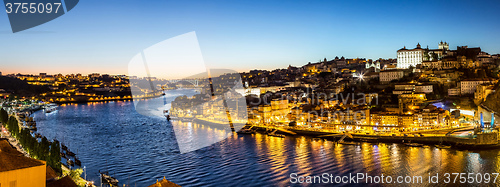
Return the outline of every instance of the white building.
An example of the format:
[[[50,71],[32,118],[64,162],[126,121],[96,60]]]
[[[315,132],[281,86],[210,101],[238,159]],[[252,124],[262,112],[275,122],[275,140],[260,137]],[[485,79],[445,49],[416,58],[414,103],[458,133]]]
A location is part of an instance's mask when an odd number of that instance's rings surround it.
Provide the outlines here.
[[[378,62],[374,62],[372,63],[368,62],[365,64],[365,68],[368,69],[372,68],[372,66],[375,70],[376,71],[378,72],[381,68],[381,66],[380,62],[376,61]]]
[[[388,70],[386,71],[381,71],[379,74],[380,78],[380,82],[383,83],[388,83],[393,80],[397,80],[403,78],[404,74],[405,73],[401,70]]]
[[[433,91],[433,85],[416,85],[415,88],[415,92],[418,93],[432,93]]]
[[[423,50],[420,45],[421,44],[417,44],[417,47],[414,49],[406,49],[406,47],[403,48],[397,51],[397,68],[402,69],[407,69],[411,66],[416,67],[417,65],[422,63],[423,59],[424,48]]]
[[[470,79],[468,80],[464,80],[460,82],[460,86],[461,92],[462,95],[471,94],[473,94],[475,91],[478,85],[484,84],[487,83],[493,84],[497,82],[489,79]]]

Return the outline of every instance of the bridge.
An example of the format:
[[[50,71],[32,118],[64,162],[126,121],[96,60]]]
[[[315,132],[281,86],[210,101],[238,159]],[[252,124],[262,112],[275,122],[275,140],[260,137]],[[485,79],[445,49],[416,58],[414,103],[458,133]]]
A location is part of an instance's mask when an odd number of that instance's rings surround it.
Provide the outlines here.
[[[200,83],[199,85],[200,80],[198,79],[173,79],[171,80],[167,80],[171,83],[177,83],[181,81],[189,82],[190,83],[195,87],[200,87]]]

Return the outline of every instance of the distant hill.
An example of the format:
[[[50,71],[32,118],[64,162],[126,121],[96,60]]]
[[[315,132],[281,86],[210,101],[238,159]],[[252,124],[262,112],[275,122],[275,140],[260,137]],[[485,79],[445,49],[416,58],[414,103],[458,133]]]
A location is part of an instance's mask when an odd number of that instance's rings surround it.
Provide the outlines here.
[[[0,89],[3,89],[14,94],[14,95],[25,96],[29,96],[36,95],[50,91],[50,89],[46,86],[31,85],[29,84],[25,81],[15,78],[3,76],[0,76]]]

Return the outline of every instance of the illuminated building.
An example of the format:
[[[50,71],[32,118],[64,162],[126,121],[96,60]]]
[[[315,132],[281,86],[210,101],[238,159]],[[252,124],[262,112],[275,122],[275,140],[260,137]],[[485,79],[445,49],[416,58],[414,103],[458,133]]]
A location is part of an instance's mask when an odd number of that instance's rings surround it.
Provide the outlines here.
[[[421,93],[420,94],[416,94],[412,93],[413,94],[402,94],[398,96],[399,104],[399,108],[400,112],[404,112],[404,110],[408,110],[406,109],[412,110],[412,106],[417,105],[426,101],[426,99],[425,94]]]
[[[489,79],[468,79],[460,82],[460,87],[462,96],[463,95],[472,94],[476,91],[476,87],[479,85],[487,83],[492,84],[496,83],[497,81]]]
[[[474,93],[474,101],[476,105],[478,105],[486,100],[486,97],[490,94],[495,92],[495,89],[493,84],[480,84],[482,85],[477,85],[476,89]]]
[[[0,140],[0,186],[19,187],[46,187],[46,163],[47,162],[26,157],[21,153],[11,147],[7,140]]]
[[[422,63],[423,59],[424,48],[423,50],[420,45],[421,44],[417,44],[416,48],[412,49],[406,49],[406,46],[401,49],[397,51],[397,68],[402,69],[407,69],[411,66],[416,67],[417,65]]]

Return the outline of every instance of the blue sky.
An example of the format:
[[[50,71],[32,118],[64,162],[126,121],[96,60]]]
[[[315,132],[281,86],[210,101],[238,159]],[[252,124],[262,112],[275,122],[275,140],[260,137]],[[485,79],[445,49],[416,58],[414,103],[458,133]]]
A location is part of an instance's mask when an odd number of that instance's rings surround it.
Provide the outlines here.
[[[450,43],[450,48],[454,48],[458,45],[479,46],[485,51],[492,54],[500,53],[500,23],[498,13],[500,2],[448,1],[424,1],[420,2],[398,1],[377,2],[373,1],[256,1],[192,1],[86,0],[81,0],[73,10],[50,22],[28,30],[13,34],[6,13],[0,14],[0,70],[3,74],[16,72],[27,73],[88,73],[95,72],[115,74],[126,74],[128,61],[143,49],[169,38],[189,32],[196,31],[206,65],[216,68],[229,68],[240,71],[247,71],[251,69],[265,69],[286,68],[289,64],[298,66],[321,59],[338,57],[394,58],[398,49],[404,46],[413,47],[419,42],[424,47],[437,48],[437,43],[442,40]]]

